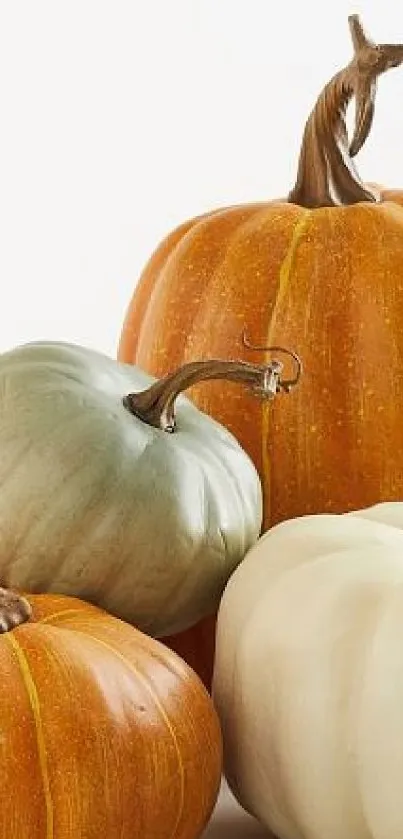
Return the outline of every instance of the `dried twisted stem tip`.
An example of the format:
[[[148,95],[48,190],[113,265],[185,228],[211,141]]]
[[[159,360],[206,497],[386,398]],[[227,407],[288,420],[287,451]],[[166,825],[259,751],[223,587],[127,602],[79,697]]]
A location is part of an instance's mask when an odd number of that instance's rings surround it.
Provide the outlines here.
[[[362,147],[369,133],[373,119],[377,80],[381,74],[403,63],[403,44],[375,44],[365,34],[358,15],[350,15],[348,21],[355,53],[350,63],[330,80],[321,93],[306,123],[301,149],[296,183],[287,200],[302,206],[309,207],[348,205],[362,201],[373,202],[379,200],[379,196],[362,181],[355,167],[353,158]],[[350,144],[348,137],[345,118],[348,104],[354,95],[356,104],[354,133]]]
[[[301,362],[295,354],[280,347],[280,351],[293,357],[297,362],[297,372],[295,378],[283,380],[281,374],[283,366],[281,362],[274,360],[267,364],[257,365],[242,361],[212,359],[187,363],[174,372],[157,381],[144,391],[137,393],[130,393],[123,398],[123,404],[131,413],[150,425],[171,433],[176,429],[175,410],[175,400],[180,393],[193,385],[205,380],[220,379],[243,383],[256,395],[263,399],[272,399],[280,392],[288,392],[299,381],[301,370]]]
[[[344,73],[351,78],[346,82],[351,84],[351,88],[356,100],[356,106],[354,134],[349,149],[351,155],[355,156],[362,147],[369,133],[372,124],[377,82],[378,77],[385,72],[402,64],[403,60],[403,45],[397,44],[376,44],[366,36],[358,15],[349,15],[348,21],[354,49],[354,58]]]

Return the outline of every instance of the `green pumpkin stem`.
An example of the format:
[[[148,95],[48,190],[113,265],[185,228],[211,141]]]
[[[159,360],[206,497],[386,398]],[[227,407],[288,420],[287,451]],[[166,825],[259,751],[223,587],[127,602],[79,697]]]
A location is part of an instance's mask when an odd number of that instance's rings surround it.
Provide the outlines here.
[[[281,376],[283,364],[275,359],[268,364],[258,365],[242,361],[212,359],[187,363],[172,373],[157,381],[144,391],[137,393],[131,393],[124,397],[123,403],[130,412],[148,424],[168,432],[175,431],[175,401],[179,394],[188,388],[202,381],[216,379],[228,380],[244,384],[262,399],[270,399],[280,392],[289,392],[299,379],[302,367],[300,360],[296,354],[279,347],[264,349],[268,351],[274,349],[285,353],[293,358],[296,364],[296,372],[293,378],[284,380]]]
[[[378,194],[363,183],[355,167],[353,157],[359,152],[368,136],[372,123],[377,82],[378,77],[391,68],[399,66],[403,61],[403,45],[375,44],[367,38],[357,15],[351,15],[348,19],[354,50],[354,57],[348,65],[334,76],[321,93],[306,123],[301,149],[296,183],[288,198],[290,202],[309,208],[348,205],[363,201],[374,202],[379,200]],[[354,95],[356,103],[354,135],[349,144],[345,118],[347,106]]]
[[[31,607],[27,600],[22,595],[10,589],[0,587],[0,634],[7,632],[30,619],[32,612]]]

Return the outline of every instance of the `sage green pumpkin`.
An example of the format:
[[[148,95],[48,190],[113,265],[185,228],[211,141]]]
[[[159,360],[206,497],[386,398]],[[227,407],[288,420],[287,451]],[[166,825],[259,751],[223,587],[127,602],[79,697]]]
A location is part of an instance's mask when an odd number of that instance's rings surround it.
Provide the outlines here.
[[[133,366],[119,363],[94,351],[65,343],[37,343],[24,345],[0,356],[0,584],[32,592],[56,592],[88,600],[156,637],[181,630],[214,610],[229,576],[259,535],[262,511],[260,482],[253,464],[232,435],[181,395],[177,398],[176,431],[171,435],[132,415],[121,401],[126,394],[145,390],[156,380]]]

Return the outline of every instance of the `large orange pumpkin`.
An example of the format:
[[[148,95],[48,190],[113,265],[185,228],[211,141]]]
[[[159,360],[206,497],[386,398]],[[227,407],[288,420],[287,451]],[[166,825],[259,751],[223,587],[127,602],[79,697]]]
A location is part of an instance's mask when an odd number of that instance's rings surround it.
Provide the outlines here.
[[[27,596],[33,613],[30,621],[15,625],[27,617],[12,603],[10,619],[0,590],[0,631],[10,629],[0,634],[0,746],[1,764],[0,839],[167,839],[196,839],[209,817],[218,792],[221,768],[221,735],[212,702],[197,676],[168,648],[108,614],[77,599],[53,595]]]
[[[274,406],[263,405],[229,384],[193,388],[190,393],[197,405],[228,427],[255,461],[264,487],[264,528],[283,519],[309,513],[343,511],[403,496],[403,213],[403,192],[379,190],[362,182],[352,160],[364,142],[371,126],[376,76],[403,61],[403,46],[375,45],[366,38],[356,15],[349,19],[355,52],[352,62],[331,80],[319,97],[305,129],[296,184],[288,199],[226,208],[188,221],[166,238],[146,266],[128,309],[119,348],[119,357],[160,376],[170,368],[190,359],[225,356],[232,352],[247,360],[257,356],[240,341],[244,328],[250,341],[264,345],[280,343],[293,347],[304,360],[305,377],[293,400],[279,400]],[[173,642],[204,676],[211,660],[213,621]],[[346,106],[354,95],[356,100],[355,133],[349,145],[345,122]]]

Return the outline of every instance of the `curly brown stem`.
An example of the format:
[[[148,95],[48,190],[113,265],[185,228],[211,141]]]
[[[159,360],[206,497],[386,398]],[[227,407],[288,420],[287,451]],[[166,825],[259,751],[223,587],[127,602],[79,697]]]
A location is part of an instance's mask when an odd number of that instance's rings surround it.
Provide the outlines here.
[[[280,392],[289,392],[297,383],[300,377],[302,367],[301,362],[297,355],[281,348],[275,349],[292,357],[296,366],[296,372],[293,378],[285,379],[281,377],[283,366],[277,359],[263,365],[255,365],[248,362],[212,359],[187,363],[171,374],[154,383],[145,391],[138,393],[131,393],[124,397],[123,403],[129,411],[148,424],[168,432],[175,431],[175,400],[179,394],[196,383],[206,380],[219,379],[229,380],[244,384],[262,399],[270,399]]]
[[[362,201],[376,202],[379,198],[376,191],[363,184],[352,159],[362,147],[369,133],[373,118],[377,81],[380,75],[403,62],[403,45],[375,44],[366,37],[357,14],[348,18],[354,49],[354,57],[348,65],[334,76],[321,93],[306,123],[301,150],[296,183],[288,198],[290,202],[306,207],[336,206],[353,204]],[[354,95],[356,103],[354,135],[349,144],[345,118],[347,106]]]

